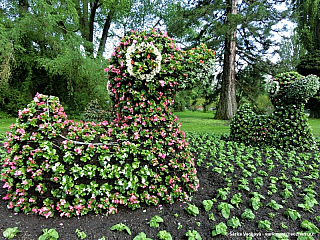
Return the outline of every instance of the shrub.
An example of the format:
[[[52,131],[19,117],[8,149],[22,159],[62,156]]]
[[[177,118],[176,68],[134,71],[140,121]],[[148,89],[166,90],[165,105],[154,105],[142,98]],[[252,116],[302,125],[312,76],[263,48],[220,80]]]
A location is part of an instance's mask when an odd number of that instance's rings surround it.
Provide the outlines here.
[[[267,145],[285,148],[289,149],[296,148],[303,150],[308,149],[316,144],[312,135],[311,130],[307,122],[307,118],[304,113],[304,105],[307,99],[315,94],[319,88],[319,78],[313,75],[304,77],[297,73],[291,72],[277,75],[270,90],[270,96],[275,109],[271,115],[256,115],[249,104],[242,104],[236,113],[231,122],[230,136],[232,140],[243,142],[252,145]]]
[[[82,120],[87,121],[101,122],[105,120],[110,121],[114,119],[115,113],[116,112],[113,112],[111,108],[107,110],[102,109],[101,105],[99,104],[97,99],[93,100],[92,100],[88,103],[84,114]]]
[[[3,167],[1,177],[7,190],[5,198],[8,202],[8,208],[27,213],[32,212],[50,218],[56,211],[62,216],[84,215],[89,212],[114,214],[119,205],[133,209],[139,208],[142,204],[157,205],[161,202],[172,203],[176,200],[188,201],[192,193],[197,190],[199,183],[193,158],[177,118],[172,113],[173,97],[178,87],[178,79],[185,84],[188,80],[183,80],[183,73],[192,67],[194,62],[202,62],[215,54],[204,46],[185,52],[180,51],[175,45],[174,41],[165,34],[153,31],[140,33],[133,31],[131,35],[124,37],[110,60],[107,69],[110,90],[113,94],[116,112],[114,121],[90,122],[75,122],[68,120],[63,108],[56,97],[37,94],[33,100],[27,107],[19,111],[19,117],[16,124],[12,125],[4,145],[8,152],[1,161]]]

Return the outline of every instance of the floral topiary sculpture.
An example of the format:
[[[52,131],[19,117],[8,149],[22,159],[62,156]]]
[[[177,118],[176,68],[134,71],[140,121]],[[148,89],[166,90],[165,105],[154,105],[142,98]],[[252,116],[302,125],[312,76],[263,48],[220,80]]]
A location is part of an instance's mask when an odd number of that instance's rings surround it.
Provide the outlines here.
[[[277,75],[273,81],[273,85],[270,89],[270,94],[271,100],[275,108],[274,112],[270,116],[264,115],[256,115],[248,104],[243,104],[237,111],[231,122],[230,138],[233,140],[256,146],[266,145],[290,149],[297,148],[301,150],[307,150],[314,146],[315,142],[309,126],[307,122],[307,118],[304,112],[304,105],[307,99],[315,95],[319,88],[319,78],[314,75],[310,75],[305,77],[295,72],[288,72]]]
[[[110,214],[116,213],[119,205],[133,209],[138,208],[143,204],[156,205],[162,203],[172,203],[177,200],[186,201],[190,199],[191,193],[198,189],[199,183],[193,157],[190,151],[184,134],[180,129],[177,117],[172,114],[171,109],[174,95],[180,85],[186,85],[190,83],[193,70],[200,69],[210,59],[214,58],[214,52],[207,49],[204,45],[186,52],[180,50],[166,34],[154,30],[141,32],[133,32],[122,39],[109,62],[109,66],[105,69],[109,80],[108,89],[112,93],[116,111],[115,121],[110,122],[104,121],[99,123],[89,122],[75,122],[68,120],[63,108],[56,97],[37,94],[28,107],[20,111],[16,124],[12,125],[5,144],[7,155],[1,160],[3,168],[1,174],[7,193],[4,199],[8,200],[8,208],[27,213],[32,212],[49,218],[57,212],[62,216],[70,217],[76,215],[83,215],[91,211]]]

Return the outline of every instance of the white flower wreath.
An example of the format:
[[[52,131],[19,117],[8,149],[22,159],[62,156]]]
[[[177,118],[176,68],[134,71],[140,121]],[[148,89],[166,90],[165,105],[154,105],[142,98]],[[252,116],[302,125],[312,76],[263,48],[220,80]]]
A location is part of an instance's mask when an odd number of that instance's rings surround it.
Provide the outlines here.
[[[135,43],[128,47],[126,54],[126,64],[128,72],[131,76],[139,78],[139,79],[148,81],[154,78],[155,75],[160,72],[161,68],[161,64],[162,58],[160,51],[153,44],[149,43],[142,42],[142,43],[136,45]],[[138,74],[133,72],[133,70],[131,54],[135,52],[136,50],[141,51],[149,47],[153,49],[153,53],[156,55],[156,59],[154,60],[157,65],[150,73],[146,74]]]
[[[275,97],[278,93],[280,89],[280,86],[278,81],[272,81],[268,87],[269,94],[271,97]]]

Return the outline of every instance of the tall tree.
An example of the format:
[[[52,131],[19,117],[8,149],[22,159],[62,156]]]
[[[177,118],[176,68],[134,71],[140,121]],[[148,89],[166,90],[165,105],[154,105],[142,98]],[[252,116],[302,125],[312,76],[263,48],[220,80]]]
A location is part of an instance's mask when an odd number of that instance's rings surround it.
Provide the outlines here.
[[[237,108],[236,95],[236,72],[235,74],[236,68],[236,47],[237,23],[233,19],[237,12],[237,0],[227,0],[226,13],[226,24],[228,27],[228,31],[225,36],[225,46],[223,62],[223,72],[222,87],[220,97],[216,114],[215,118],[220,119],[231,119],[233,116]]]
[[[293,18],[297,23],[297,30],[301,40],[305,47],[309,52],[320,49],[320,0],[292,0],[293,6]]]
[[[68,109],[80,112],[91,99],[98,97],[101,103],[105,103],[108,98],[105,76],[103,70],[104,61],[103,56],[107,45],[113,45],[109,41],[114,36],[118,38],[115,28],[133,28],[151,21],[152,17],[158,21],[155,10],[164,0],[42,0],[35,1],[30,0],[3,0],[0,5],[0,68],[1,83],[7,82],[7,85],[3,85],[0,94],[0,106],[11,112],[15,113],[17,109],[23,107],[37,91],[47,94],[56,95],[64,102]],[[135,15],[141,21],[132,21]]]
[[[320,76],[320,35],[320,0],[292,0],[293,6],[293,12],[292,19],[297,22],[297,26],[296,30],[298,33],[299,39],[308,52],[300,58],[300,62],[297,67],[298,72],[303,75],[315,74]],[[310,109],[310,117],[320,118],[320,92],[318,92],[317,95],[311,98],[305,106]]]
[[[223,59],[224,67],[223,80],[221,92],[221,99],[218,110],[216,114],[216,118],[225,119],[230,119],[233,115],[236,109],[235,98],[235,80],[233,70],[235,65],[236,69],[240,69],[248,64],[254,64],[257,62],[263,62],[266,55],[270,53],[270,49],[275,45],[271,38],[273,33],[277,31],[275,24],[286,16],[286,11],[282,11],[278,10],[277,6],[282,3],[286,2],[286,0],[272,0],[258,1],[240,0],[236,1],[228,0],[195,0],[172,5],[170,9],[174,9],[175,14],[171,14],[167,19],[168,30],[181,39],[181,42],[187,42],[189,47],[204,42],[212,48],[217,50],[217,57]],[[261,71],[267,71],[267,68],[262,68]],[[234,65],[229,61],[237,61]],[[256,64],[256,66],[261,66],[261,64]],[[232,50],[236,47],[236,51]]]

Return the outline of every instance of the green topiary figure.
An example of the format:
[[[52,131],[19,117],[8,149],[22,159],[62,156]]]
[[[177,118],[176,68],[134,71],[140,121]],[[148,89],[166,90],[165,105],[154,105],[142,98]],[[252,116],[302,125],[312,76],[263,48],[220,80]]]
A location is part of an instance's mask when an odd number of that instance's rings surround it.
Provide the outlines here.
[[[256,115],[248,104],[244,104],[239,108],[231,122],[230,138],[236,141],[243,142],[247,144],[260,146],[265,145],[289,149],[297,148],[301,150],[307,150],[314,146],[315,142],[309,126],[307,122],[307,118],[304,113],[304,105],[309,97],[315,96],[319,88],[319,78],[314,75],[310,75],[305,77],[295,72],[289,72],[277,75],[274,79],[270,91],[270,97],[275,109],[273,113],[269,116],[263,115]]]
[[[171,110],[174,95],[180,85],[187,85],[194,80],[192,74],[201,70],[209,59],[214,58],[214,52],[207,49],[204,45],[186,52],[180,50],[166,33],[152,31],[134,32],[123,38],[113,54],[106,71],[109,81],[109,90],[113,95],[116,113],[114,121],[90,122],[75,122],[68,120],[61,105],[56,97],[37,94],[28,107],[19,112],[17,123],[12,126],[5,143],[7,154],[1,161],[3,168],[1,177],[7,192],[8,207],[17,211],[32,212],[49,218],[56,212],[63,216],[83,215],[91,211],[98,213],[104,212],[108,214],[116,213],[119,206],[127,207],[132,209],[139,208],[141,204],[154,205],[189,200],[192,193],[198,189],[199,183],[193,157],[191,153],[177,117],[173,115]]]

